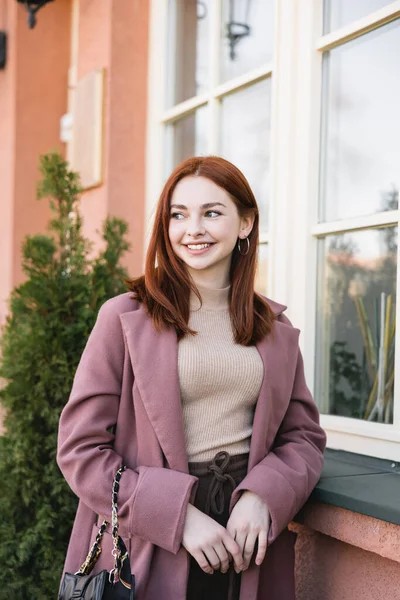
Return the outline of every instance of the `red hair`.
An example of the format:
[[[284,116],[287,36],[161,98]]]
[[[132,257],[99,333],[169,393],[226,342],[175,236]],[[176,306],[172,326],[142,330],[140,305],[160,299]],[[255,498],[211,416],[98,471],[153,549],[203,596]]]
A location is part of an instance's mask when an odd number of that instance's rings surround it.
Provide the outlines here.
[[[196,334],[188,325],[190,310],[190,294],[191,290],[201,299],[198,291],[183,262],[174,252],[169,239],[170,203],[173,192],[178,182],[187,176],[199,176],[207,178],[226,191],[236,206],[240,217],[254,215],[254,225],[248,237],[250,245],[248,253],[244,256],[240,254],[236,245],[232,253],[230,273],[230,313],[235,342],[246,346],[253,345],[270,333],[275,316],[265,299],[254,291],[258,249],[259,212],[256,200],[248,182],[239,169],[225,159],[215,156],[189,158],[182,162],[171,174],[165,184],[158,202],[153,229],[146,257],[144,275],[129,281],[127,286],[143,304],[158,331],[165,327],[175,327],[179,341],[186,334]],[[247,249],[247,241],[241,245]]]

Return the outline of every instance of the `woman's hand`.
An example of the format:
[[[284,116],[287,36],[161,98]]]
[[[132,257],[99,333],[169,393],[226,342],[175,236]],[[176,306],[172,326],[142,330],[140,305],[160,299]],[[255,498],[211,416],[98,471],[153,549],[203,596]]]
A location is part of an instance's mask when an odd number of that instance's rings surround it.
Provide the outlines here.
[[[235,570],[240,571],[243,567],[243,561],[241,552],[238,545],[224,527],[220,525],[210,517],[203,513],[191,504],[188,505],[182,543],[185,548],[195,559],[204,572],[211,574],[216,570],[220,569],[223,573],[227,572],[229,565],[229,553],[232,557],[235,565]]]
[[[227,524],[227,530],[239,546],[243,557],[243,570],[247,569],[254,551],[256,541],[258,541],[258,548],[255,562],[259,566],[264,559],[267,548],[267,539],[270,523],[270,515],[267,506],[258,495],[246,489],[242,494],[240,498],[233,509]]]

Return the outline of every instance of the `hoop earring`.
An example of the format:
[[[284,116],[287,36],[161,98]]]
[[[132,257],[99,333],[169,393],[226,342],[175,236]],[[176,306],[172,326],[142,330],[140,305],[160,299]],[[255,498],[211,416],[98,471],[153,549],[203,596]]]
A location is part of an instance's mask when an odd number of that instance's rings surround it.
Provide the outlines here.
[[[239,237],[238,239],[237,245],[239,253],[243,256],[247,255],[250,249],[250,243],[248,237],[245,237],[247,238],[243,238],[247,241],[247,248],[246,252],[242,252],[241,249],[240,241],[241,241]]]

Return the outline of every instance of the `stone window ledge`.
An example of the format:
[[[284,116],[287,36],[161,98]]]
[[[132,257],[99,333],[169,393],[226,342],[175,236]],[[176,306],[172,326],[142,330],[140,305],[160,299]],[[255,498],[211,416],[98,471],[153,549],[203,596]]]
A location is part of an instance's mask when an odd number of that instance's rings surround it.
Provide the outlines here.
[[[330,536],[344,542],[375,553],[400,563],[400,465],[394,462],[362,456],[346,452],[327,449],[325,455],[325,465],[321,478],[309,500],[289,528],[298,533],[313,530]]]

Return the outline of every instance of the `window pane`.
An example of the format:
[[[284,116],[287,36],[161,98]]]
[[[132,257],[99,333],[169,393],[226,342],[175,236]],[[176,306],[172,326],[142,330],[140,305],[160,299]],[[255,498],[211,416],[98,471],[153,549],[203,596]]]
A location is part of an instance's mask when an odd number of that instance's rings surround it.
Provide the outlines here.
[[[173,157],[172,169],[182,161],[192,156],[207,154],[207,111],[206,107],[202,107],[194,112],[176,121],[169,129],[169,133],[172,146],[172,153],[166,154]]]
[[[372,13],[391,3],[394,0],[325,0],[324,5],[324,34],[329,33]]]
[[[397,255],[397,226],[329,236],[320,242],[320,291],[318,303],[316,382],[316,395],[323,413],[389,423],[393,422],[395,318]]]
[[[268,244],[260,244],[258,254],[258,262],[255,283],[255,291],[261,294],[265,295],[267,292],[268,270]]]
[[[399,108],[400,86],[400,20],[390,24],[327,53],[324,58],[323,79],[321,166],[320,219],[326,221],[374,213],[398,207],[388,204],[388,200],[400,186],[400,117]]]
[[[268,228],[268,210],[270,191],[270,139],[271,121],[270,117],[271,95],[271,80],[267,79],[241,91],[226,97],[222,103],[221,144],[221,155],[242,170],[254,192],[260,211],[260,229],[266,232]]]
[[[274,0],[242,0],[235,2],[228,0],[223,0],[222,9],[221,66],[221,80],[224,81],[242,74],[271,60],[273,55],[274,9]],[[246,31],[246,26],[249,26],[248,35],[243,35]],[[231,35],[229,40],[229,31]]]
[[[207,90],[209,77],[209,62],[208,58],[210,11],[210,0],[169,0],[168,25],[168,55],[167,92],[167,106],[169,107],[194,96],[201,94]]]

